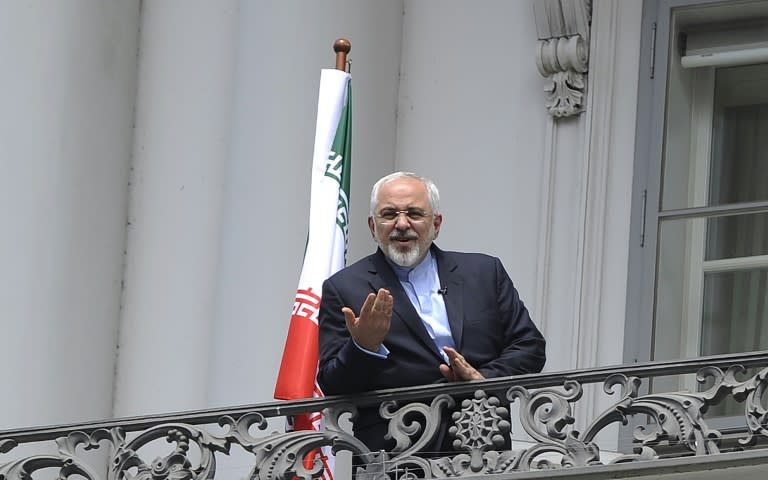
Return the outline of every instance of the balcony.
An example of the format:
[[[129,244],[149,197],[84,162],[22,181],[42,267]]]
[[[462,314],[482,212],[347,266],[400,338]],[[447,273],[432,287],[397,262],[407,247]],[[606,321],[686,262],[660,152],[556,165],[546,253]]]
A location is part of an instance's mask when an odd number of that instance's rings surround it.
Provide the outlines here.
[[[357,478],[384,479],[446,478],[461,477],[505,479],[554,478],[660,478],[705,480],[709,478],[764,478],[768,462],[768,351],[693,359],[520,376],[461,383],[383,390],[356,396],[280,402],[45,427],[0,431],[0,480],[41,478],[72,479],[263,479],[322,478],[323,465],[320,459],[305,467],[302,460],[311,450],[328,445],[341,456],[353,454],[361,461],[355,467]],[[349,433],[349,421],[361,407],[377,407],[396,446],[392,451],[372,451]],[[648,383],[654,378],[695,373],[702,387],[687,391],[649,393]],[[324,431],[284,432],[284,417],[317,410],[325,413],[326,427]],[[586,388],[599,388],[611,405],[593,418],[576,420],[574,412]],[[453,450],[438,454],[423,451],[446,420]],[[740,414],[723,419],[707,413],[727,400],[738,407]],[[616,426],[626,441],[599,446],[601,433]],[[351,478],[348,465],[345,472],[337,471],[336,479]],[[524,432],[528,441],[507,442],[512,432],[517,440]],[[523,430],[510,431],[517,421]]]

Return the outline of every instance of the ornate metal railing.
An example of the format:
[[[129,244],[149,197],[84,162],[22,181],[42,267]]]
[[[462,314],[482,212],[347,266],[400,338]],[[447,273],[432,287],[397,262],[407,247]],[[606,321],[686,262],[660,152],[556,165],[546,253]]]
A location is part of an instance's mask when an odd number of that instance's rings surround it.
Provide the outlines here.
[[[306,469],[301,459],[315,448],[329,446],[337,452],[350,451],[361,461],[355,468],[358,478],[436,478],[489,475],[512,476],[524,471],[547,468],[579,467],[647,461],[676,455],[703,456],[761,447],[760,441],[768,439],[767,401],[768,351],[688,360],[510,377],[471,382],[378,391],[356,396],[281,402],[163,415],[152,415],[61,426],[0,431],[0,480],[37,478],[48,470],[58,478],[163,479],[251,478],[262,479],[320,478],[324,467],[320,459]],[[378,406],[396,446],[392,451],[371,451],[341,426],[343,417],[354,416],[359,407]],[[582,396],[584,385],[601,383],[606,396],[616,397],[611,406],[595,417],[578,423],[587,426],[581,434],[574,429],[574,406]],[[633,418],[635,423],[631,450],[605,461],[596,440],[597,434],[613,424],[626,424]],[[268,432],[268,419],[322,410],[326,415],[326,429],[318,432]],[[647,393],[646,379],[696,372],[698,381],[708,386],[696,392]],[[727,435],[712,426],[706,412],[729,397],[743,404],[743,418]],[[444,452],[442,457],[424,456],[422,450],[438,430],[445,411],[452,410],[450,429],[454,451]],[[504,446],[511,429],[510,405],[518,404],[518,420],[533,442],[515,450]],[[247,459],[247,470],[237,477],[217,471],[217,463],[235,453]],[[748,367],[758,373],[742,379]]]

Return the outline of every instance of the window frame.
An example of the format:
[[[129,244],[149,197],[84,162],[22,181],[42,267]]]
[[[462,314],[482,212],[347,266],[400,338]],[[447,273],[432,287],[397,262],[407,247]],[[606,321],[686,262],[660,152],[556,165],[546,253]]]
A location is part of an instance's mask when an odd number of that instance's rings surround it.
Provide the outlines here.
[[[746,0],[732,3],[721,0],[645,0],[643,6],[636,136],[631,209],[630,236],[624,346],[624,364],[651,361],[655,335],[654,325],[660,232],[659,227],[662,219],[683,218],[694,218],[688,235],[694,238],[696,228],[703,232],[709,214],[721,212],[739,213],[765,211],[766,201],[733,205],[699,207],[663,210],[662,197],[669,68],[669,59],[677,40],[671,38],[673,10],[682,7],[705,7],[709,5],[726,4],[735,8],[753,2]],[[712,134],[713,102],[708,105],[694,102],[690,137],[698,136],[697,141],[691,141],[689,158],[706,154],[709,164]],[[691,285],[684,303],[686,330],[691,335],[685,346],[681,340],[681,351],[692,352],[694,339],[699,344],[700,331],[694,331],[701,321],[701,300],[695,301],[704,286]],[[705,95],[713,95],[715,68],[702,67],[694,76],[693,88],[708,90]],[[694,261],[695,252],[692,247],[688,255],[687,267],[689,273],[716,263]],[[695,183],[707,187],[708,167],[689,172],[697,177]],[[698,313],[698,321],[690,321]],[[726,268],[729,261],[720,261]]]
[[[747,203],[736,206],[717,206],[663,211],[661,197],[666,118],[669,60],[674,43],[671,38],[673,9],[684,7],[703,7],[716,4],[743,5],[751,1],[728,2],[723,0],[643,0],[637,115],[630,221],[630,237],[624,343],[624,363],[628,364],[651,361],[653,348],[659,237],[660,218],[700,218],[705,223],[708,215],[719,212],[742,213],[764,211],[766,202]],[[620,428],[618,451],[631,451],[633,444],[633,425]],[[731,416],[708,419],[710,427],[726,432],[736,424]],[[648,393],[649,385],[643,384],[640,394]],[[714,68],[711,75],[714,82]],[[711,141],[706,148],[711,149]]]

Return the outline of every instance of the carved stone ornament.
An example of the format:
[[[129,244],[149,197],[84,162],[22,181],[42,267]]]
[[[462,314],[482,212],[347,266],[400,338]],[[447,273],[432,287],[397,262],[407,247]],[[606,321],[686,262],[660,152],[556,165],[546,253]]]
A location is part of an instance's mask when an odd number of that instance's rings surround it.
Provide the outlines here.
[[[535,0],[533,4],[538,36],[536,55],[536,62],[539,73],[548,80],[544,89],[547,94],[546,106],[550,114],[558,118],[575,115],[583,111],[585,103],[586,75],[588,71],[589,49],[589,32],[591,20],[591,0]]]

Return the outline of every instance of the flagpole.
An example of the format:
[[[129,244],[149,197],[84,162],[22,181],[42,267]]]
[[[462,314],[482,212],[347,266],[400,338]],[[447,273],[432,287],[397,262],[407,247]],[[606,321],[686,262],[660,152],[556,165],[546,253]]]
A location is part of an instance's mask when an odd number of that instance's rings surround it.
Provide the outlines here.
[[[338,70],[345,71],[346,73],[347,67],[347,55],[351,49],[351,44],[349,40],[345,38],[338,38],[334,43],[333,48],[336,55],[336,64],[335,68]]]
[[[333,45],[336,56],[336,68],[321,70],[315,141],[312,162],[312,179],[310,190],[309,228],[300,277],[274,394],[275,399],[290,400],[323,395],[316,379],[319,356],[319,311],[323,281],[345,266],[351,159],[351,119],[350,76],[346,70],[351,44],[347,38],[338,38]],[[327,446],[310,451],[303,459],[305,470],[312,471],[317,460],[323,463],[324,479],[333,480],[333,455]],[[291,430],[321,430],[322,414],[310,412],[293,416]]]

